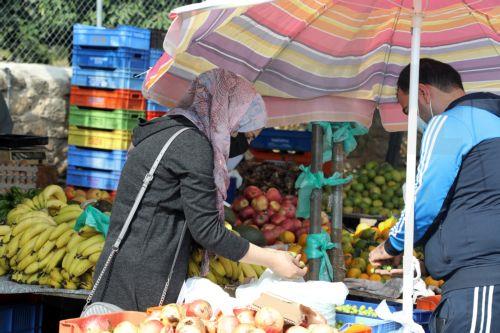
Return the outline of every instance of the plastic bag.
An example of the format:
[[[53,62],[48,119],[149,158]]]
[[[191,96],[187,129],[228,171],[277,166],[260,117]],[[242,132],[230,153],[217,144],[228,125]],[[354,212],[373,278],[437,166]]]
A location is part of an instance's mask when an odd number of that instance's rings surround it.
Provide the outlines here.
[[[404,328],[408,328],[412,333],[425,333],[424,329],[418,324],[411,320],[411,322],[407,322],[402,311],[391,312],[385,300],[383,300],[378,306],[375,310],[376,313],[380,319],[393,321],[401,324],[403,327],[396,332],[403,332]]]
[[[194,278],[190,278],[185,281],[177,299],[177,303],[189,303],[199,299],[205,300],[211,305],[214,315],[220,311],[225,315],[233,315],[233,308],[237,307],[237,300],[224,291],[221,287],[207,279],[203,278],[195,277]]]
[[[87,206],[82,214],[78,218],[75,225],[74,230],[79,231],[83,226],[87,225],[94,228],[105,236],[107,235],[109,227],[110,217],[94,207],[88,204]]]
[[[336,283],[320,281],[310,281],[306,282],[302,279],[292,280],[288,280],[281,278],[269,270],[266,270],[258,280],[252,283],[238,287],[236,290],[236,296],[239,306],[243,307],[252,304],[264,292],[268,292],[283,298],[306,306],[321,314],[331,325],[335,324],[335,306],[343,304],[348,294],[348,288],[342,283]]]

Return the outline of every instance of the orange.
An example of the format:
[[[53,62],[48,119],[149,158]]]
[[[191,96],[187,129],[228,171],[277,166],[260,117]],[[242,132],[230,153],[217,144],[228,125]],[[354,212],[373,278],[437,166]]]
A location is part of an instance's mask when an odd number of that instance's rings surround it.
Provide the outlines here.
[[[303,263],[307,264],[308,259],[306,254],[303,252],[299,253],[301,254],[301,260],[299,261],[305,262]]]
[[[360,324],[353,324],[343,333],[358,333],[371,332],[371,327]]]
[[[371,274],[370,276],[370,280],[373,281],[377,281],[381,282],[382,281],[382,277],[378,274]]]
[[[373,274],[375,272],[375,268],[370,264],[369,263],[366,267],[366,273],[371,274]]]
[[[359,278],[361,274],[362,274],[360,269],[358,268],[352,268],[347,271],[347,278]]]
[[[362,273],[359,277],[359,279],[369,280],[370,276],[368,274],[364,273]]]
[[[439,287],[442,287],[444,285],[445,281],[443,280],[439,280],[438,283],[439,283]]]
[[[352,263],[353,259],[352,254],[348,253],[344,253],[345,265],[346,267],[350,267]]]
[[[291,244],[295,242],[295,234],[290,231],[284,231],[279,237],[279,238],[283,243],[287,244]]]
[[[303,249],[302,246],[301,246],[297,244],[291,244],[288,249],[289,252],[293,252],[299,254],[297,253],[301,253],[302,249]]]
[[[302,246],[303,247],[305,247],[307,243],[307,236],[309,235],[305,234],[303,234],[299,237],[298,242],[298,244]]]
[[[355,258],[353,261],[352,266],[358,268],[362,271],[364,271],[366,268],[366,261],[362,258]]]
[[[428,276],[425,280],[426,285],[428,286],[432,286],[439,287],[439,281],[434,280],[431,276]]]

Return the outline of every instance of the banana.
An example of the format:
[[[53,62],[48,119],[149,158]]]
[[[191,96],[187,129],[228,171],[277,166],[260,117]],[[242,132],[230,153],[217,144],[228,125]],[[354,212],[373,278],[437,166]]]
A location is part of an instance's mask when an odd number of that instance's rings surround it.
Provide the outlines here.
[[[2,243],[0,246],[0,258],[4,257],[7,250],[7,245],[6,245]]]
[[[231,275],[232,280],[238,280],[239,275],[240,271],[240,269],[237,262],[231,261],[230,261],[232,268],[232,277]]]
[[[50,280],[49,285],[53,288],[57,289],[61,289],[63,286],[62,284],[58,282],[51,279]]]
[[[7,272],[10,268],[7,258],[3,257],[1,258],[0,259],[0,268],[2,268],[6,270]]]
[[[50,215],[53,216],[58,215],[61,209],[61,208],[67,205],[66,203],[56,199],[51,199],[47,201],[47,207]]]
[[[60,213],[54,217],[54,221],[58,224],[69,222],[76,219],[81,215],[82,211],[83,210],[78,211],[74,210],[75,211],[63,212],[65,213]]]
[[[59,268],[54,268],[54,269],[50,271],[50,275],[49,275],[51,279],[60,283],[64,280],[64,277],[63,277]]]
[[[4,267],[0,267],[0,276],[3,276],[7,274],[8,272],[8,270],[3,268]]]
[[[49,185],[44,189],[42,193],[46,201],[50,200],[51,199],[56,199],[60,201],[65,203],[67,202],[67,198],[64,191],[60,186],[56,185]]]
[[[93,276],[91,272],[92,271],[88,271],[80,278],[83,283],[88,283],[93,284]]]
[[[93,267],[93,264],[87,259],[77,259],[70,269],[69,274],[73,277],[79,277],[89,270],[89,269]]]
[[[37,256],[38,260],[42,260],[49,255],[49,253],[53,250],[56,245],[57,244],[53,241],[48,240],[44,245],[43,245],[37,253]]]
[[[36,210],[40,210],[41,208],[41,202],[40,204],[38,196],[34,196],[32,200],[35,208]]]
[[[35,225],[29,229],[25,231],[20,239],[19,246],[22,248],[25,244],[34,239],[36,242],[36,239],[40,233],[41,233],[47,229],[46,225],[42,223],[40,223]]]
[[[88,291],[92,290],[93,286],[93,284],[91,283],[86,282],[82,282],[81,284],[80,282],[80,288]]]
[[[35,208],[33,201],[31,199],[27,198],[25,198],[22,203],[23,204],[27,206],[32,210],[36,210],[36,206]]]
[[[31,254],[27,256],[24,259],[18,262],[17,269],[19,271],[23,271],[30,265],[37,260],[37,258],[35,254]]]
[[[62,248],[55,251],[52,257],[45,267],[44,268],[44,272],[48,273],[49,272],[59,265],[59,264],[63,259],[66,252],[66,248]]]
[[[78,288],[77,284],[75,282],[71,281],[64,281],[62,285],[65,289],[72,290],[77,290]]]
[[[241,268],[241,264],[240,266],[240,270],[238,278],[238,282],[241,284],[244,284],[245,282],[245,277],[242,269]]]
[[[69,212],[80,211],[78,212],[83,212],[82,208],[77,204],[72,204],[62,207],[59,213],[60,214],[65,214]]]
[[[11,232],[11,227],[7,225],[0,225],[0,236],[2,236],[6,235]]]
[[[10,232],[3,236],[2,237],[1,241],[4,245],[5,244],[9,243],[12,237],[12,231],[10,231]]]
[[[88,257],[89,261],[93,263],[94,265],[97,264],[98,261],[101,254],[100,252],[92,254]],[[199,277],[199,274],[198,275]]]
[[[48,286],[50,285],[50,281],[51,279],[49,275],[42,275],[39,279],[39,284],[44,286]]]
[[[27,284],[31,285],[38,284],[39,276],[39,274],[35,273],[31,274],[27,274],[28,276],[26,281],[26,285]]]
[[[20,262],[29,255],[33,253],[33,250],[36,242],[36,238],[33,239],[22,247],[21,246],[17,254],[17,262]]]
[[[35,244],[34,251],[38,252],[49,239],[49,238],[55,227],[49,226],[47,226],[45,231],[44,231],[39,235]]]
[[[232,277],[233,273],[232,270],[232,266],[230,262],[231,261],[227,259],[222,257],[218,257],[219,261],[222,265],[223,266],[226,273],[225,276],[230,277]]]
[[[75,247],[83,241],[86,239],[82,237],[81,236],[77,234],[72,236],[66,247],[67,247],[68,251],[69,251]]]
[[[44,269],[52,259],[54,255],[57,252],[51,252],[41,260],[39,260],[40,264],[40,269]]]
[[[33,211],[30,206],[29,206],[25,204],[21,203],[22,204],[19,204],[15,207],[18,208],[19,208],[28,212]]]
[[[103,241],[105,240],[103,236],[104,235],[98,234],[80,243],[77,247],[77,254],[80,255],[89,247],[93,245],[94,244],[101,242],[105,242]]]
[[[92,227],[85,225],[78,231],[78,235],[79,235],[84,238],[87,239],[100,233],[95,229]]]
[[[58,239],[62,234],[69,230],[71,230],[71,226],[69,224],[63,223],[65,224],[60,224],[54,229],[49,238],[49,240],[54,241]]]
[[[33,212],[26,215],[19,219],[17,224],[12,230],[12,235],[15,236],[20,233],[24,231],[34,225],[38,223],[43,223],[47,225],[56,225],[52,218],[45,213],[41,212]]]
[[[251,265],[243,263],[240,263],[241,268],[245,276],[245,277],[252,278],[258,278],[258,276],[257,274]]]
[[[24,271],[25,274],[32,274],[36,273],[41,269],[39,261],[36,261],[28,265]]]
[[[13,237],[7,246],[6,253],[7,258],[12,258],[18,252],[19,246],[20,236],[16,236],[18,237]]]
[[[69,281],[71,280],[70,277],[69,273],[65,270],[63,268],[60,272],[62,277],[63,277],[64,280]]]
[[[41,210],[47,208],[47,200],[41,192],[38,196],[37,196],[40,209]]]
[[[9,262],[9,266],[14,270],[17,269],[17,255],[16,255],[11,258],[10,258]]]
[[[193,253],[192,257],[195,262],[199,264],[200,263],[202,262],[203,258],[203,253],[202,251],[198,249],[199,250],[197,250]]]
[[[198,266],[193,260],[189,260],[188,265],[188,274],[192,277],[200,276],[200,271]],[[89,259],[90,261],[90,258]]]
[[[219,275],[220,276],[225,276],[226,274],[226,272],[224,268],[220,262],[214,258],[211,258],[209,262],[210,269],[215,273]]]
[[[257,265],[251,265],[254,270],[256,273],[259,278],[263,273],[265,270],[266,269],[261,266]]]
[[[58,249],[62,248],[66,246],[70,240],[72,236],[76,234],[74,230],[70,229],[65,232],[58,238],[56,242],[56,246]]]
[[[212,282],[216,284],[218,283],[217,279],[212,272],[209,271],[206,277],[208,279]]]
[[[94,245],[88,247],[84,250],[82,252],[82,256],[84,257],[88,257],[93,254],[96,253],[101,253],[104,247],[105,242],[100,242],[93,244]]]
[[[62,268],[67,271],[68,271],[70,266],[71,266],[72,262],[76,257],[77,252],[77,248],[75,247],[76,248],[71,249],[65,256],[62,263]]]

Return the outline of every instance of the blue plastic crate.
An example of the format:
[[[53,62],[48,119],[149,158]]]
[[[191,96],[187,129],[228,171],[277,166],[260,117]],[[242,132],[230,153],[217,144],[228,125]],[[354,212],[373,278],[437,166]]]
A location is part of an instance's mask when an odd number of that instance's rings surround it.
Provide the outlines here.
[[[372,318],[362,316],[352,315],[337,313],[335,318],[337,322],[343,322],[344,326],[348,326],[348,324],[353,324],[357,323],[372,327],[372,333],[394,333],[400,331],[401,325],[395,322]],[[341,331],[345,330],[345,327],[342,327]]]
[[[311,151],[311,133],[304,131],[293,131],[270,129],[264,129],[259,136],[252,141],[251,147],[255,149],[266,150],[294,151],[299,152],[307,152]]]
[[[130,26],[120,25],[114,29],[108,28],[76,24],[73,28],[73,45],[107,47],[126,47],[143,50],[149,50],[150,46],[150,36],[151,34],[149,30]]]
[[[115,69],[124,69],[136,72],[144,72],[149,67],[149,52],[147,51],[128,48],[108,49],[110,48],[92,48],[79,46],[75,46],[73,50],[72,61],[72,65],[82,68]]]
[[[0,306],[0,332],[5,333],[38,333],[42,331],[43,308],[42,305],[36,304],[16,304],[12,305],[4,305]]]
[[[144,77],[135,77],[136,73],[126,70],[107,70],[87,69],[75,67],[73,69],[73,75],[71,81],[72,85],[87,87],[113,89],[118,89],[141,90]]]
[[[169,108],[165,106],[158,104],[150,100],[148,100],[146,109],[147,111],[162,112],[168,112],[169,110]]]
[[[149,66],[152,67],[153,67],[163,54],[164,53],[163,50],[153,49],[150,50],[149,61],[150,61]]]
[[[121,150],[114,150],[110,151],[94,149],[87,149],[74,146],[69,146],[68,151],[68,165],[79,167],[102,170],[117,171],[121,171],[125,163],[127,156],[127,151]]]
[[[69,165],[67,169],[67,185],[79,186],[80,187],[93,188],[105,190],[116,190],[118,186],[120,176],[120,172],[114,171],[108,171],[89,169],[78,168],[74,166]]]

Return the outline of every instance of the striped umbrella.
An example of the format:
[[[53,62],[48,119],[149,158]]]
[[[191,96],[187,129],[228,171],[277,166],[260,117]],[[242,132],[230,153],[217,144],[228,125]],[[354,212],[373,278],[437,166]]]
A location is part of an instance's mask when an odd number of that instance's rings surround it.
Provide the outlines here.
[[[253,82],[265,99],[270,118],[269,126],[286,125],[320,120],[331,121],[356,121],[370,127],[374,111],[378,107],[385,128],[389,131],[406,130],[407,118],[396,104],[395,85],[399,72],[410,60],[411,23],[413,15],[413,0],[297,0],[265,1],[253,0],[249,1],[210,1],[181,8],[173,12],[176,16],[164,44],[166,52],[148,74],[144,86],[145,96],[168,106],[175,105],[192,79],[199,74],[215,67],[223,67],[241,75]],[[467,92],[482,91],[500,92],[500,7],[497,0],[447,0],[429,1],[423,4],[423,19],[421,39],[421,57],[429,57],[449,63],[461,73]]]

